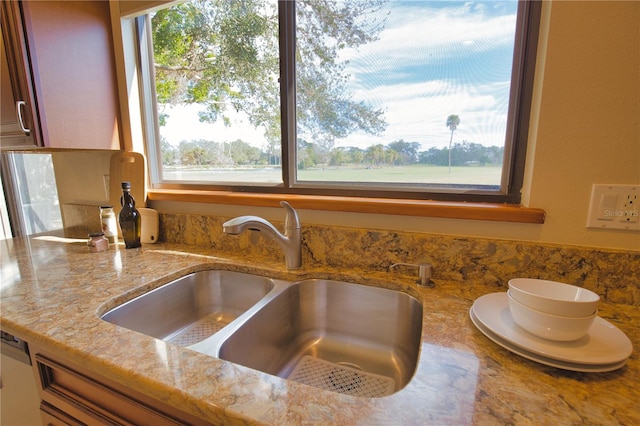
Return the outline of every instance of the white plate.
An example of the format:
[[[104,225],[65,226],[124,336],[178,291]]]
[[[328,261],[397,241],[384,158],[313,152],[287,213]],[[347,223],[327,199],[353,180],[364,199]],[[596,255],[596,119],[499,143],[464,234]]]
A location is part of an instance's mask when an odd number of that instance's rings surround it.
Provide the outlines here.
[[[488,294],[477,299],[472,306],[473,313],[477,322],[483,326],[480,330],[492,340],[509,350],[516,348],[523,349],[531,356],[565,363],[598,366],[613,365],[625,362],[632,352],[632,343],[625,334],[615,326],[602,318],[596,317],[587,335],[575,341],[567,342],[556,342],[537,337],[516,325],[512,318],[508,305],[507,292]],[[492,336],[487,335],[486,331],[490,331]],[[498,342],[496,338],[500,339],[502,343]]]
[[[532,353],[511,344],[505,340],[500,338],[482,324],[477,318],[472,307],[470,311],[471,320],[481,332],[491,340],[506,349],[527,359],[546,365],[567,370],[582,372],[606,372],[615,370],[622,367],[627,363],[627,359],[617,363],[597,365],[581,364],[572,363],[554,360],[538,355]]]

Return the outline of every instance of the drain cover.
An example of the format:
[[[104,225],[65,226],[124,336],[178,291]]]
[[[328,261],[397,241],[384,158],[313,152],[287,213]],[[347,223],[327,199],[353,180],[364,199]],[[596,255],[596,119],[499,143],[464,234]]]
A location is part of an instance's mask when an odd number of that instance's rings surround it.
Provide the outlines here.
[[[309,356],[303,356],[288,378],[297,382],[327,390],[353,396],[366,397],[381,397],[389,395],[393,393],[395,386],[395,382],[393,378],[363,371],[352,367],[336,364]]]

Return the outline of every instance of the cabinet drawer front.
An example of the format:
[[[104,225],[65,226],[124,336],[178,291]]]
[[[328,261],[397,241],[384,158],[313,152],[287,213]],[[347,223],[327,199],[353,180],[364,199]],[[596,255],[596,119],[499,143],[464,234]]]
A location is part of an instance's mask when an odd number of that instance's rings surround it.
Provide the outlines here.
[[[40,412],[42,420],[42,424],[48,426],[84,426],[84,423],[82,423],[65,413],[59,410],[46,402],[42,401],[40,408]]]
[[[90,424],[123,425],[173,425],[184,424],[156,410],[97,381],[37,353],[35,357],[42,385],[42,396],[45,401],[81,421]]]

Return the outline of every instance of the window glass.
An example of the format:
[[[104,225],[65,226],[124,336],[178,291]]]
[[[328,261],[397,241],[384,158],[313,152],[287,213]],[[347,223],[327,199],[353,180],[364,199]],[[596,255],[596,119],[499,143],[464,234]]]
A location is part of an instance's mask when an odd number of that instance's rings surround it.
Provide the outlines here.
[[[507,122],[517,9],[517,1],[468,2],[398,1],[353,1],[333,2],[297,1],[297,70],[298,181],[332,181],[423,184],[427,183],[500,186]]]
[[[274,0],[192,0],[150,14],[153,59],[146,63],[155,80],[153,99],[157,124],[154,137],[148,138],[158,150],[158,172],[151,185],[209,185],[216,189],[265,187],[274,192],[433,198],[473,194],[505,196],[502,201],[518,202],[530,100],[521,97],[531,85],[533,64],[522,59],[534,57],[537,23],[524,16],[529,11],[515,0],[466,2],[419,0],[359,0],[278,2]],[[534,47],[525,55],[526,42]]]
[[[280,128],[278,28],[277,1],[247,0],[239,1],[217,0],[194,0],[154,13],[151,19],[152,26],[155,82],[163,180],[168,181],[206,181],[282,183]]]

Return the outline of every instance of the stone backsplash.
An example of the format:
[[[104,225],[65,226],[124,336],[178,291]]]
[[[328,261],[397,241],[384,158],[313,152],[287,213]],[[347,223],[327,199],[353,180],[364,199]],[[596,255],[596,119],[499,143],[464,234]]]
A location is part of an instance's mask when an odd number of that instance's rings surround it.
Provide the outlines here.
[[[428,262],[433,264],[433,280],[456,281],[465,284],[479,282],[506,289],[509,278],[528,277],[561,281],[590,289],[601,295],[607,302],[640,305],[640,252],[610,250],[496,239],[475,238],[384,230],[362,229],[302,224],[303,264],[315,267],[329,266],[333,268],[385,271],[395,262],[413,263]],[[222,223],[229,218],[191,214],[161,213],[159,241],[205,247],[219,251],[220,255],[243,255],[250,259],[252,255],[271,256],[284,262],[283,253],[274,242],[267,240],[256,232],[247,232],[239,236],[222,234]],[[282,223],[273,223],[282,229]]]

